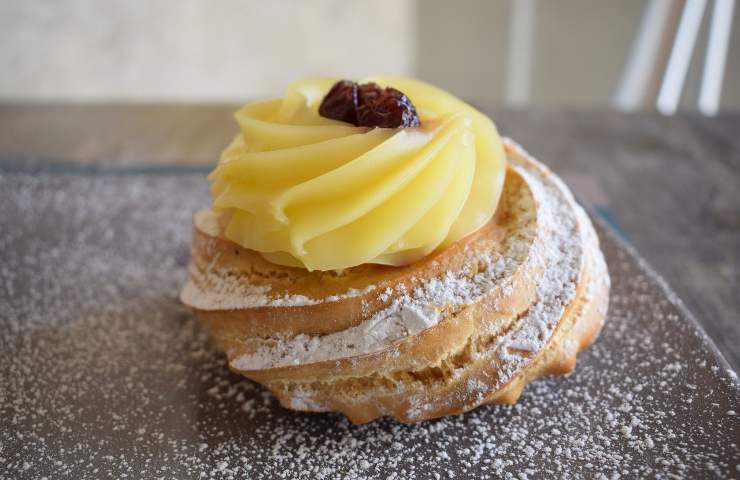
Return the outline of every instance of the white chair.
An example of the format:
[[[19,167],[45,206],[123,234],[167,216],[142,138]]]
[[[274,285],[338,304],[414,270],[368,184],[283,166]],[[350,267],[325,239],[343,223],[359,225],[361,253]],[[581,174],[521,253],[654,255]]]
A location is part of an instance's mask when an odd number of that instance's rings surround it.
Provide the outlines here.
[[[678,107],[708,0],[648,0],[643,17],[612,101],[615,108],[626,111],[631,111],[654,105],[659,112],[668,115],[675,113]],[[505,100],[510,105],[516,107],[526,105],[529,99],[532,55],[535,28],[537,0],[512,0]],[[713,0],[713,9],[708,31],[708,39],[697,102],[698,110],[706,115],[714,115],[718,111],[730,37],[735,0]],[[667,54],[667,65],[661,79],[659,68],[664,62]],[[677,19],[678,25],[670,47],[670,37]]]

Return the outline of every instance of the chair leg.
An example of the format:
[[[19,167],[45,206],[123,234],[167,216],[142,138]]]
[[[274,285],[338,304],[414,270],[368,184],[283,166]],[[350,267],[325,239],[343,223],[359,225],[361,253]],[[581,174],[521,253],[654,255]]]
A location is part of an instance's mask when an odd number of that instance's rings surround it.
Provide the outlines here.
[[[660,80],[660,71],[665,64],[668,54],[669,38],[677,21],[680,8],[679,0],[650,0],[646,5],[642,18],[613,98],[614,107],[623,111],[634,111],[644,108],[652,108]]]
[[[536,0],[512,0],[511,5],[511,17],[507,58],[507,72],[505,98],[507,105],[515,107],[523,107],[528,104],[530,93],[530,82],[532,71],[532,62],[534,45]]]
[[[706,0],[686,0],[664,78],[658,96],[656,107],[663,114],[670,115],[676,112],[680,100],[689,66],[693,53],[706,5]]]
[[[718,111],[727,56],[729,40],[731,32],[735,0],[715,0],[709,32],[706,56],[701,79],[700,90],[697,104],[699,111],[706,115],[715,115]]]

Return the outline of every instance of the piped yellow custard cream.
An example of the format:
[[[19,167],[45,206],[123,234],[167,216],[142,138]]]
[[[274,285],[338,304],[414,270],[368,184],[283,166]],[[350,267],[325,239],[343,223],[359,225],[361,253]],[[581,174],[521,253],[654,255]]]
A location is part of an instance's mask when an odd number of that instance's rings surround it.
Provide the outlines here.
[[[213,207],[226,218],[225,236],[234,243],[259,252],[272,263],[316,270],[344,269],[367,263],[404,266],[454,242],[482,227],[493,215],[499,201],[505,174],[505,158],[502,142],[492,121],[474,108],[438,88],[413,79],[381,76],[366,79],[359,83],[312,77],[292,84],[283,98],[250,103],[234,114],[241,131],[222,154],[219,163],[209,177],[212,182]]]

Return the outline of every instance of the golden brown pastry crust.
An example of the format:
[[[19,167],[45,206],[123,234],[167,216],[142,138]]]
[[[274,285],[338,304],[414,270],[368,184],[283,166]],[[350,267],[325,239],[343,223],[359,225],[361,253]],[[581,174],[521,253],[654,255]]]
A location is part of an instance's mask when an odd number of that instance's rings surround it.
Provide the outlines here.
[[[218,217],[210,211],[196,214],[192,251],[191,277],[180,297],[198,314],[229,359],[231,369],[267,386],[285,407],[305,411],[341,411],[357,424],[390,415],[405,423],[464,412],[485,403],[515,403],[526,383],[544,374],[565,374],[573,370],[577,353],[594,341],[605,319],[609,288],[608,272],[590,221],[557,177],[511,142],[505,143],[510,162],[504,193],[496,217],[485,227],[444,250],[406,267],[365,265],[340,272],[314,272],[271,264],[257,254],[220,237]],[[321,340],[324,336],[352,328],[393,304],[394,300],[429,280],[450,272],[472,280],[482,267],[481,258],[492,253],[507,254],[503,246],[513,236],[517,236],[518,248],[526,253],[510,273],[472,303],[444,305],[440,321],[427,328],[394,341],[374,351],[290,365],[286,359],[270,364],[250,365],[239,360],[302,334]],[[533,325],[546,317],[535,312],[541,308],[541,280],[547,268],[555,268],[542,258],[554,238],[553,227],[540,218],[549,207],[542,204],[548,198],[572,219],[574,240],[568,243],[578,267],[567,301],[548,325]],[[262,292],[257,298],[239,304],[239,290],[227,290],[214,301],[208,294],[223,288],[224,282]],[[541,330],[535,348],[512,341],[536,327]]]

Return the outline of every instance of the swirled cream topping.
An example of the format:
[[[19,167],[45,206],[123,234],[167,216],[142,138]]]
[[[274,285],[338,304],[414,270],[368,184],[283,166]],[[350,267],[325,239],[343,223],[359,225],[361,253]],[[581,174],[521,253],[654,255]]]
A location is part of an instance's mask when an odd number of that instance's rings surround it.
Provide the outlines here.
[[[250,103],[235,114],[241,131],[222,154],[218,165],[208,178],[212,181],[213,207],[226,215],[225,237],[241,246],[260,252],[270,262],[316,270],[344,269],[366,263],[406,265],[477,230],[491,218],[497,206],[505,175],[505,158],[500,138],[491,119],[452,95],[420,81],[398,77],[375,77],[364,80],[401,90],[414,103],[420,119],[420,127],[399,129],[358,127],[351,124],[322,117],[318,112],[320,103],[337,79],[305,79],[292,84],[283,98]]]

